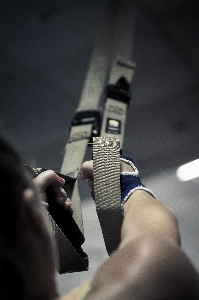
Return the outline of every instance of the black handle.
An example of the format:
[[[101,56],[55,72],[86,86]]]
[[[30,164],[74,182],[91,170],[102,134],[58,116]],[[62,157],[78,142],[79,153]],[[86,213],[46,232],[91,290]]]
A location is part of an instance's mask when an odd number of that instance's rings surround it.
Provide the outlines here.
[[[56,202],[55,193],[52,186],[49,186],[46,191],[47,199],[49,206],[48,210],[50,214],[59,227],[68,239],[72,245],[76,248],[78,248],[83,244],[85,240],[84,236],[73,218],[70,212],[65,210],[63,207]]]

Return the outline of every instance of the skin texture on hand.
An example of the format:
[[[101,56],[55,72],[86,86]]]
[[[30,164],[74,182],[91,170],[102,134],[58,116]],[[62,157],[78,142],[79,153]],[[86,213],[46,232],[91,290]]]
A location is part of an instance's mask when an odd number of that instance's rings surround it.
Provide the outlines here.
[[[91,190],[91,196],[95,201],[94,187],[93,170],[93,160],[89,160],[91,161],[85,161],[82,165],[80,173],[80,178],[83,180],[88,180],[88,184]],[[120,163],[121,168],[121,172],[134,172],[134,170],[131,166],[126,163],[122,161]]]
[[[46,190],[48,186],[52,186],[54,191],[56,195],[56,199],[57,203],[61,205],[72,214],[73,213],[70,200],[67,196],[67,195],[66,191],[61,187],[65,184],[65,180],[57,175],[54,171],[50,170],[47,170],[38,175],[37,177],[33,179],[33,183],[36,187],[41,195],[42,199],[42,201],[47,202],[46,194]]]
[[[82,165],[81,170],[79,175],[82,180],[88,180],[88,184],[91,190],[91,196],[95,201],[94,187],[93,170],[93,160],[89,160],[91,161],[85,161]]]

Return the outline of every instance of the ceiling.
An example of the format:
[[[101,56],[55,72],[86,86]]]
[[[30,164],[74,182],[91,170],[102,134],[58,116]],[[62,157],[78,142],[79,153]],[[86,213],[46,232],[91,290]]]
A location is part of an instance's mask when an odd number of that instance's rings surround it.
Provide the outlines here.
[[[1,4],[1,101],[0,119],[1,131],[14,143],[26,162],[36,165],[49,167],[58,170],[61,165],[66,141],[69,136],[69,127],[79,101],[95,39],[106,2],[90,0],[86,1],[9,1],[3,0]],[[139,16],[136,30],[134,52],[132,56],[137,66],[133,80],[132,89],[133,95],[128,114],[124,145],[124,152],[134,156],[144,176],[164,170],[196,158],[198,154],[199,139],[198,135],[199,121],[198,115],[199,109],[199,85],[199,45],[198,41],[199,23],[199,6],[197,1],[161,1],[144,0],[136,2],[139,7]]]
[[[198,19],[199,7],[197,1],[140,1],[141,5],[140,10],[140,18],[138,22],[134,58],[138,66],[134,78],[135,89],[133,91],[133,97],[129,119],[131,114],[134,115],[131,122],[131,127],[127,126],[127,136],[126,140],[127,146],[132,145],[132,155],[134,151],[139,164],[145,170],[146,174],[157,172],[182,164],[198,157],[199,136],[198,138],[199,121],[198,117],[199,107],[198,95],[199,91],[198,84],[199,56],[199,50],[198,35],[199,23]],[[142,156],[138,155],[142,152]]]

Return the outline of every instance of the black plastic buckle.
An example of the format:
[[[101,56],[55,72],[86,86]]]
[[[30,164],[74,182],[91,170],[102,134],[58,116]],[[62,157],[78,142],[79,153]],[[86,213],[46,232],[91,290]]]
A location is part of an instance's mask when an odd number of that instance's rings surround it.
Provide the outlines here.
[[[132,94],[130,90],[130,85],[128,81],[127,81],[125,77],[121,77],[117,82],[118,83],[114,84],[108,85],[107,93],[107,97],[115,99],[128,104],[129,106],[129,103],[132,97]]]
[[[72,126],[82,125],[89,124],[93,124],[92,135],[93,136],[97,136],[100,134],[101,126],[101,116],[99,112],[100,111],[94,110],[85,110],[87,111],[83,111],[77,112],[74,118],[71,123]]]

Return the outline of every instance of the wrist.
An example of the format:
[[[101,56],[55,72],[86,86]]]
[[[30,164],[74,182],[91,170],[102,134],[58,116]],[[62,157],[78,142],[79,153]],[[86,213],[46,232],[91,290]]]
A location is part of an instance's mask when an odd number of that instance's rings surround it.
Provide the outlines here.
[[[121,189],[121,206],[123,206],[132,194],[133,193],[138,190],[143,190],[148,193],[155,198],[155,197],[152,191],[145,187],[145,186],[141,181],[140,177],[139,176],[139,172],[137,168],[133,159],[129,156],[125,156],[121,155],[120,157],[121,163],[120,185]]]

